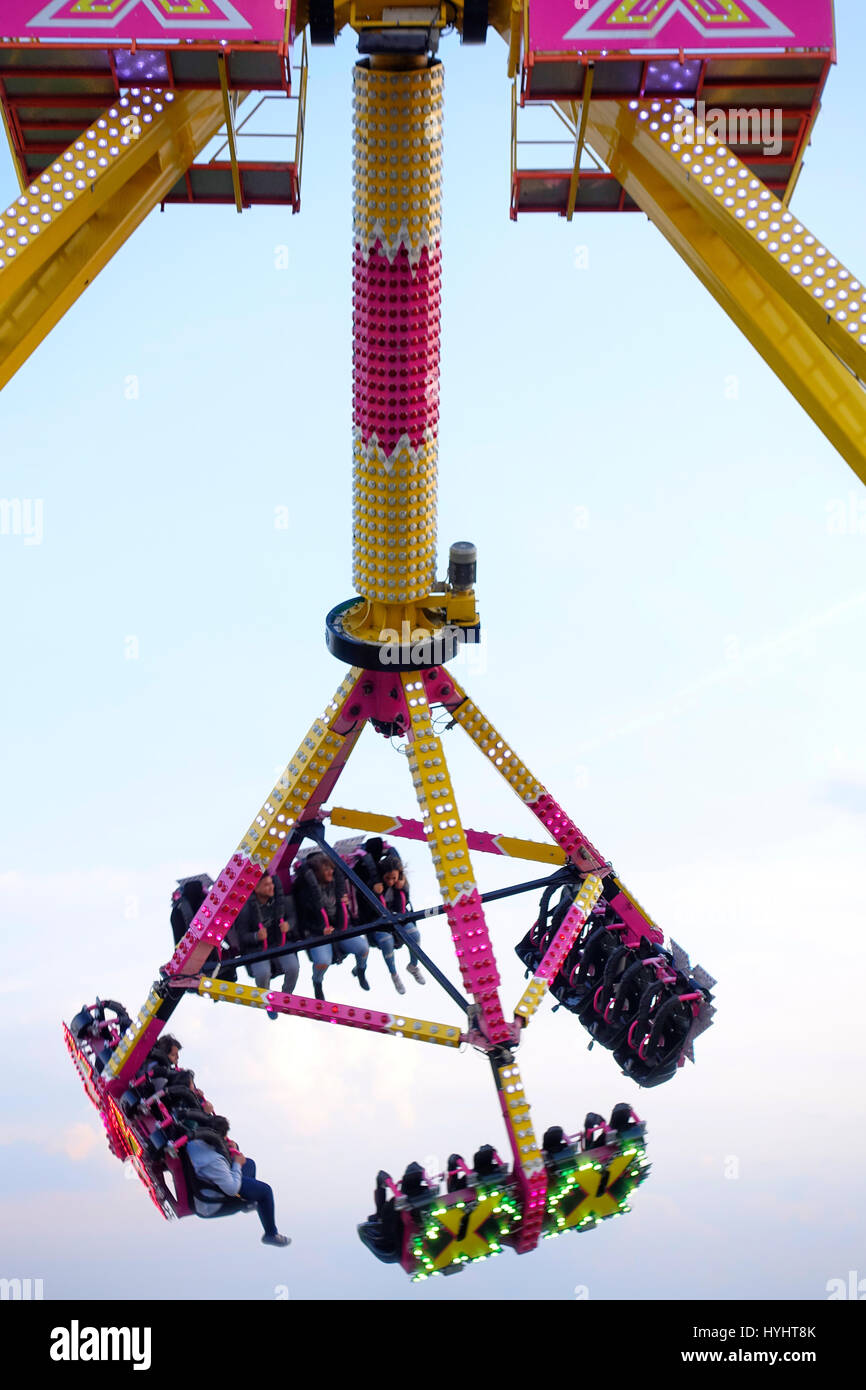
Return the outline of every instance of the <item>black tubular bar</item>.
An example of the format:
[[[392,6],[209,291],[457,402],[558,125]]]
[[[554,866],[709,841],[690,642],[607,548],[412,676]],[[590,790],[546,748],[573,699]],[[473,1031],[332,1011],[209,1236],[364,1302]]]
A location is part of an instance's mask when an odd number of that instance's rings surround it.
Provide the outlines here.
[[[393,931],[410,951],[420,959],[433,977],[464,1013],[469,1013],[469,1003],[423,950],[419,945],[410,942],[404,933],[402,920],[383,908],[382,902],[372,890],[326,841],[323,825],[319,822],[310,822],[306,832],[309,836],[363,896],[372,905],[383,915],[378,919],[383,925],[382,929]],[[367,923],[364,928],[365,932],[377,929],[373,923]]]
[[[307,938],[296,942],[287,940],[284,946],[273,947],[251,954],[227,957],[220,964],[233,968],[308,950],[320,945],[333,944],[334,934]],[[483,903],[501,900],[524,893],[574,882],[576,877],[573,871],[563,867],[551,875],[480,894]],[[339,935],[344,938],[350,938],[387,927],[391,929],[393,920],[402,923],[419,921],[446,913],[445,905],[440,903],[432,907],[401,914],[398,918],[381,917],[372,922],[359,926],[349,927]],[[346,872],[346,864],[337,856],[342,871]],[[376,898],[376,906],[382,906]]]

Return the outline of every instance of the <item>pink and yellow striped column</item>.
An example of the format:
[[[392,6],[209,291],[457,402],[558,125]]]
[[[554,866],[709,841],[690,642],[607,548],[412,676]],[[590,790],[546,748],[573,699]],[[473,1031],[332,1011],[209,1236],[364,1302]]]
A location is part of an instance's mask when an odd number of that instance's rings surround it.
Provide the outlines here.
[[[437,454],[441,251],[440,238],[443,69],[438,63],[406,67],[414,60],[401,60],[403,67],[357,65],[354,70],[354,376],[353,580],[357,593],[375,604],[403,605],[426,597],[435,581]]]

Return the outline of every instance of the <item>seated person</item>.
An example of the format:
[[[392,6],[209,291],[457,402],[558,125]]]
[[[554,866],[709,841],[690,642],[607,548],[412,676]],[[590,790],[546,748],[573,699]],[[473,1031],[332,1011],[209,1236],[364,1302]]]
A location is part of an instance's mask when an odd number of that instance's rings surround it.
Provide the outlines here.
[[[123,1006],[112,1000],[97,1000],[96,1004],[83,1007],[71,1021],[70,1030],[79,1043],[87,1042],[93,1054],[95,1069],[101,1074],[111,1057],[121,1035],[130,1025],[131,1020]],[[114,1019],[105,1019],[106,1009],[116,1014]]]
[[[195,1177],[193,1203],[196,1214],[204,1218],[211,1218],[232,1214],[255,1205],[263,1227],[262,1243],[282,1247],[290,1245],[290,1238],[279,1233],[275,1224],[273,1191],[269,1185],[256,1179],[256,1162],[247,1158],[234,1146],[230,1149],[227,1140],[229,1124],[223,1117],[215,1117],[208,1129],[196,1129],[195,1137],[184,1146]]]
[[[286,898],[279,880],[265,872],[234,922],[235,938],[242,954],[251,954],[262,949],[284,946],[291,935],[287,914]],[[267,990],[273,977],[283,971],[283,992],[292,994],[297,984],[299,969],[297,953],[289,953],[282,956],[254,962],[246,967],[259,989]],[[276,1013],[269,1010],[269,1017],[276,1018]]]
[[[316,852],[308,856],[295,881],[294,894],[297,910],[299,935],[304,938],[323,935],[335,937],[335,944],[341,953],[355,955],[357,963],[353,970],[363,990],[370,989],[366,977],[368,946],[364,936],[346,938],[342,935],[349,925],[348,902],[345,876],[324,853]],[[323,978],[334,958],[332,946],[328,944],[312,948],[309,952],[313,965],[314,997],[323,1001]]]
[[[545,1132],[542,1141],[542,1151],[545,1159],[551,1163],[572,1160],[575,1154],[574,1146],[570,1143],[561,1126],[550,1126]]]
[[[387,850],[377,857],[376,845],[382,846],[382,840],[372,839],[365,844],[366,854],[357,867],[357,872],[379,898],[385,910],[398,916],[410,909],[409,888],[401,859],[393,850]],[[395,950],[404,943],[390,930],[383,928],[370,933],[371,940],[381,949],[395,988],[399,995],[405,994],[405,987],[396,969]],[[409,945],[410,961],[407,970],[416,982],[422,985],[427,982],[412,947],[420,944],[420,931],[415,923],[404,923],[403,933]],[[358,922],[375,920],[375,908],[359,894]]]
[[[202,1091],[194,1085],[194,1072],[178,1068],[179,1052],[182,1046],[172,1034],[163,1034],[151,1050],[144,1067],[144,1072],[159,1090],[171,1091],[177,1100],[180,1091],[186,1091],[190,1098],[189,1104],[198,1106],[208,1114],[213,1114],[213,1106],[205,1097]]]
[[[213,885],[213,881],[207,873],[177,879],[178,886],[173,893],[170,919],[175,946],[180,943]],[[219,975],[224,979],[236,980],[236,972],[224,962],[235,952],[231,928],[224,943],[214,949],[207,958],[202,967],[202,974]]]

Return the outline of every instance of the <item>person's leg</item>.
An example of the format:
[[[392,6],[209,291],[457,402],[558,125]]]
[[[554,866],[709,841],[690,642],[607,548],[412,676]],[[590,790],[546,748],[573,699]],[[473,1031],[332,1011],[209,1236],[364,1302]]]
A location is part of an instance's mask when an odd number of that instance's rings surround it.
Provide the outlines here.
[[[313,966],[313,975],[314,991],[316,998],[323,999],[323,984],[324,976],[332,960],[331,946],[323,946],[310,949],[309,953]]]
[[[290,994],[294,993],[299,978],[299,964],[297,952],[277,958],[274,962],[275,972],[284,971],[284,976],[282,988],[284,992]]]
[[[357,963],[352,972],[357,978],[363,990],[370,990],[366,978],[366,968],[369,950],[365,936],[348,939],[341,939],[340,945],[344,953],[354,955]]]
[[[251,975],[257,987],[264,990],[269,988],[271,977],[271,962],[267,960],[252,963],[248,968]]]
[[[418,957],[412,947],[420,945],[420,932],[416,925],[406,924],[403,929],[408,945],[410,960],[407,971],[419,985],[426,983],[426,978],[421,970]]]
[[[277,1234],[275,1219],[273,1191],[269,1185],[254,1178],[246,1176],[246,1169],[249,1164],[244,1164],[245,1171],[241,1181],[239,1193],[244,1202],[255,1202],[265,1236],[273,1236]]]
[[[366,968],[367,959],[369,952],[369,948],[365,937],[362,936],[349,939],[341,939],[340,946],[344,953],[356,956],[358,967]]]
[[[420,932],[417,926],[406,923],[402,929],[408,944],[411,965],[418,966],[418,957],[413,948],[420,944]]]
[[[375,944],[381,949],[394,986],[399,994],[405,994],[405,987],[397,971],[395,956],[395,943],[393,935],[389,930],[374,933]]]
[[[377,947],[382,951],[389,973],[392,975],[396,974],[396,968],[394,942],[391,932],[387,931],[378,931],[374,933],[374,940]]]

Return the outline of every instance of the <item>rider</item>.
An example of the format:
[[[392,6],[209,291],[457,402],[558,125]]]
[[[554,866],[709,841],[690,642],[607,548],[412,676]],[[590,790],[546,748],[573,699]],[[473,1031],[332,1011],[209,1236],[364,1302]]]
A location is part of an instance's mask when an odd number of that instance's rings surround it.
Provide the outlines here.
[[[399,915],[410,909],[409,889],[400,857],[392,848],[385,846],[381,838],[375,836],[364,843],[364,854],[355,867],[358,875],[378,898],[386,911]],[[369,940],[382,950],[393,983],[399,995],[405,994],[405,988],[396,968],[395,949],[404,943],[389,929],[383,928],[368,933]],[[419,985],[427,983],[412,948],[420,943],[420,935],[417,925],[407,922],[403,927],[403,933],[409,943],[410,957],[409,972]],[[365,896],[358,894],[357,922],[373,922],[381,915]]]
[[[384,908],[398,917],[410,909],[409,888],[401,858],[392,850],[384,855],[379,864],[382,887],[380,895]],[[372,933],[376,945],[382,950],[385,961],[395,987],[399,994],[405,994],[405,988],[396,969],[395,950],[402,943],[392,930],[386,928]],[[426,979],[420,968],[418,957],[412,947],[420,945],[420,933],[416,923],[402,923],[402,933],[409,947],[410,960],[406,970],[419,985],[426,984]]]
[[[227,1139],[229,1125],[225,1117],[214,1117],[208,1129],[198,1129],[194,1138],[188,1141],[185,1148],[197,1180],[193,1203],[196,1214],[204,1218],[213,1218],[245,1210],[251,1204],[257,1208],[264,1232],[261,1243],[281,1247],[290,1245],[290,1238],[279,1233],[275,1224],[273,1191],[269,1185],[257,1180],[255,1160],[247,1158],[233,1145],[230,1149]]]
[[[269,948],[284,946],[291,935],[287,914],[286,898],[278,879],[266,872],[261,877],[252,894],[238,915],[234,925],[238,944],[243,955]],[[283,992],[292,994],[297,984],[299,969],[297,953],[288,953],[278,957],[251,963],[246,967],[259,989],[267,990],[272,977],[283,971]],[[277,1018],[276,1012],[268,1011],[271,1018]]]
[[[366,977],[368,946],[364,936],[345,938],[342,934],[349,924],[348,901],[345,876],[324,853],[316,852],[309,855],[295,882],[294,893],[298,916],[298,930],[302,936],[335,936],[334,944],[339,952],[354,955],[358,961],[353,970],[363,990],[370,989]],[[313,965],[314,997],[324,1000],[322,981],[327,970],[334,959],[332,944],[312,948],[309,952]]]

